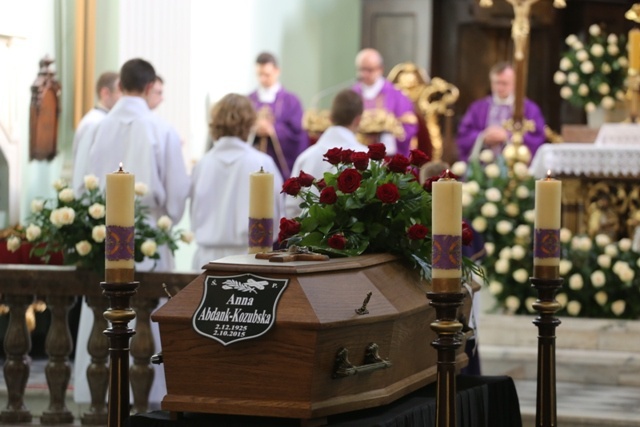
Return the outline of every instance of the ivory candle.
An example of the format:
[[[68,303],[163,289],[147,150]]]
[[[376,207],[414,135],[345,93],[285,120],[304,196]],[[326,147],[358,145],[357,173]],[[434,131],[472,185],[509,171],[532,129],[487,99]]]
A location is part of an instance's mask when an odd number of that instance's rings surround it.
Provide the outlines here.
[[[433,292],[445,292],[449,293],[460,292],[461,264],[462,205],[462,184],[451,177],[446,177],[432,183],[432,234],[433,238],[432,249],[432,278]],[[446,176],[450,176],[448,170]]]
[[[250,174],[249,215],[249,253],[253,253],[268,252],[272,250],[273,240],[274,195],[274,176],[261,168],[260,171]]]
[[[536,181],[535,186],[535,212],[534,235],[534,278],[555,279],[559,278],[560,246],[561,208],[561,194],[562,190],[561,181],[552,178],[550,170],[546,178]]]
[[[119,170],[106,176],[106,216],[105,220],[107,232],[105,251],[105,279],[107,283],[127,283],[134,280],[134,239],[135,229],[134,224],[135,176],[123,170],[122,164],[120,164]]]
[[[634,28],[629,31],[628,50],[629,68],[640,72],[640,29]]]

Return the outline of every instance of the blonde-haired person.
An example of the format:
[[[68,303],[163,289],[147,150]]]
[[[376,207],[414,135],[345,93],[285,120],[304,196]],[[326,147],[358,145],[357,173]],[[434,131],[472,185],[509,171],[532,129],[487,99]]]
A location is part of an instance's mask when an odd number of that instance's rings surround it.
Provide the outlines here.
[[[244,254],[248,252],[249,184],[249,175],[262,169],[274,175],[274,239],[278,234],[278,224],[283,208],[283,197],[280,193],[283,181],[275,162],[270,156],[257,150],[247,143],[247,139],[256,121],[256,113],[250,100],[244,96],[232,93],[225,96],[210,110],[210,133],[214,142],[212,147],[197,164],[192,172],[191,199],[191,225],[197,246],[193,261],[193,269],[199,269],[208,262],[229,255]]]

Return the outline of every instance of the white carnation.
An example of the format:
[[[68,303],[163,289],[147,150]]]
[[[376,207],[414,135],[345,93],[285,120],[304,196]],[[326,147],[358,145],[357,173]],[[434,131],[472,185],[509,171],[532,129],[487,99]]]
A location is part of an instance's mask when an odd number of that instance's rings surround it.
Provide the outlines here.
[[[599,234],[595,236],[595,241],[598,247],[604,247],[612,242],[609,236],[605,234]]]
[[[606,96],[601,100],[601,104],[604,109],[608,110],[612,110],[615,106],[616,104],[615,99],[610,96]]]
[[[489,218],[494,218],[498,213],[498,207],[493,203],[485,203],[481,208],[480,212],[484,217]]]
[[[520,245],[514,245],[511,251],[511,255],[512,259],[517,260],[521,260],[525,257],[526,253],[526,251],[524,247]]]
[[[511,248],[509,247],[505,247],[501,249],[499,253],[499,259],[503,259],[508,260],[511,258]]]
[[[473,196],[474,196],[478,194],[480,190],[479,184],[475,181],[471,181],[463,183],[463,191],[464,191]]]
[[[579,83],[580,79],[579,74],[576,72],[570,72],[567,76],[567,82],[571,85],[576,85]]]
[[[469,194],[467,192],[463,192],[462,195],[462,205],[463,207],[467,207],[470,206],[473,202],[473,197]]]
[[[515,280],[519,283],[523,284],[527,282],[529,278],[529,274],[527,270],[523,268],[520,268],[513,272],[512,276],[514,280]]]
[[[584,236],[580,238],[580,242],[579,249],[585,252],[587,252],[591,250],[593,245],[592,242],[591,238],[587,236]]]
[[[577,61],[583,62],[588,60],[589,56],[586,50],[582,49],[576,52],[576,58],[579,60]],[[574,84],[576,83],[572,83],[570,84]]]
[[[158,228],[162,230],[166,231],[170,229],[172,225],[172,221],[167,215],[163,215],[158,219],[157,224]]]
[[[563,259],[561,259],[559,265],[559,272],[561,276],[566,276],[571,270],[573,266],[571,261]]]
[[[632,241],[628,238],[622,238],[618,243],[618,248],[623,252],[627,252],[631,249],[632,245]]]
[[[569,243],[572,237],[572,231],[569,229],[565,227],[562,227],[560,231],[560,241],[563,243]]]
[[[137,196],[142,196],[146,195],[148,191],[148,187],[145,183],[141,182],[136,182],[134,187],[134,191]]]
[[[595,43],[597,44],[592,45],[590,52],[593,56],[598,58],[603,56],[605,51],[604,47],[602,45]]]
[[[68,188],[63,188],[58,194],[58,196],[59,200],[65,203],[68,203],[74,200],[74,193],[72,189]]]
[[[567,304],[568,298],[566,293],[560,293],[556,296],[556,300],[560,305],[561,307],[565,307]]]
[[[485,196],[488,201],[493,202],[499,202],[502,198],[502,194],[499,189],[495,188],[496,187],[491,187],[485,191]]]
[[[577,91],[579,95],[584,97],[588,95],[590,91],[588,85],[587,85],[583,83],[581,84],[580,84],[577,90]]]
[[[104,225],[97,225],[93,227],[92,232],[92,238],[95,242],[100,243],[104,241],[106,237],[106,226]]]
[[[622,90],[618,90],[617,92],[616,90],[615,98],[620,101],[624,101],[625,99],[625,94]]]
[[[525,166],[530,163],[531,159],[531,152],[527,146],[525,145],[520,145],[517,149],[517,155],[516,157],[518,161],[523,163],[526,165]],[[522,178],[524,176],[519,176],[518,174],[515,174]],[[527,170],[527,175],[528,173],[528,168]]]
[[[509,264],[509,260],[505,259],[500,259],[498,260],[497,260],[494,266],[496,273],[500,274],[504,274],[508,273],[510,265]]]
[[[479,216],[472,220],[472,226],[477,232],[481,233],[487,230],[487,222],[486,218]]]
[[[105,215],[105,206],[101,204],[97,203],[93,203],[88,209],[89,214],[92,218],[97,219],[103,218]]]
[[[26,232],[26,239],[30,242],[32,242],[37,239],[41,236],[41,231],[42,231],[40,227],[34,224],[31,224],[27,227]]]
[[[489,292],[493,295],[498,295],[503,292],[503,285],[501,282],[495,281],[491,281],[489,284]]]
[[[568,46],[573,46],[576,42],[580,41],[579,40],[575,34],[570,34],[570,35],[566,37],[565,42]],[[567,59],[565,58],[564,58],[562,59]]]
[[[606,292],[604,291],[600,291],[596,293],[594,297],[596,301],[600,306],[604,306],[608,300],[608,296]]]
[[[97,189],[99,185],[99,180],[97,176],[90,174],[89,175],[85,175],[83,179],[85,188],[90,191],[93,190]]]
[[[513,165],[513,169],[515,176],[522,179],[529,176],[529,173],[528,168],[526,164],[522,162],[517,162]]]
[[[621,271],[626,269],[630,269],[630,267],[628,263],[620,260],[615,262],[612,268],[612,271],[619,276]]]
[[[502,220],[497,223],[496,228],[499,234],[504,235],[508,234],[509,233],[513,230],[513,226],[510,221]]]
[[[596,37],[600,35],[601,33],[601,29],[599,25],[597,24],[591,24],[589,28],[589,34],[592,36]]]
[[[602,254],[597,257],[597,265],[604,269],[609,269],[611,266],[611,257],[606,254]]]
[[[533,224],[535,220],[535,211],[533,210],[528,210],[523,213],[523,216],[526,222]]]
[[[530,193],[529,189],[526,187],[521,185],[516,188],[516,196],[520,199],[526,199],[529,197]]]
[[[44,201],[39,199],[33,199],[30,206],[31,208],[31,212],[36,213],[40,212],[43,210],[44,206]]]
[[[479,159],[482,163],[487,164],[491,163],[495,160],[495,156],[492,150],[488,149],[485,149],[481,151],[479,155]]]
[[[141,245],[140,249],[144,256],[151,257],[155,255],[157,249],[157,245],[155,241],[153,240],[145,240]]]
[[[569,315],[574,316],[578,316],[581,310],[581,303],[578,301],[573,300],[569,302],[568,303],[566,308]]]
[[[492,242],[485,242],[484,247],[486,252],[488,256],[492,256],[495,251],[495,244]]]
[[[496,178],[500,176],[500,169],[498,165],[494,163],[490,163],[492,164],[488,164],[485,168],[485,173],[487,177],[492,178]]]
[[[600,288],[604,286],[606,283],[606,277],[603,271],[601,270],[595,270],[590,276],[591,281],[592,285],[596,288]]]
[[[559,70],[554,73],[553,79],[556,84],[560,85],[564,84],[567,80],[567,78],[566,74],[562,71]]]
[[[608,35],[607,39],[607,43],[610,45],[617,45],[618,41],[618,38],[616,34],[612,33]]]
[[[563,86],[560,91],[560,96],[564,99],[569,99],[573,94],[573,93],[572,89],[568,86]]]
[[[635,271],[630,268],[626,268],[628,269],[623,269],[618,275],[620,279],[623,283],[627,283],[631,282],[634,279],[635,275]]]
[[[569,277],[569,288],[573,290],[579,290],[583,288],[584,283],[583,279],[581,275],[577,273],[574,274]]]
[[[626,57],[622,56],[621,55],[618,59],[618,62],[621,67],[626,68],[628,65],[628,61]]]
[[[611,306],[611,310],[614,315],[619,316],[623,314],[626,308],[626,304],[625,300],[617,300],[613,302]]]
[[[528,312],[533,313],[536,311],[533,306],[533,305],[537,300],[537,298],[533,297],[527,297],[525,301],[525,306]]]
[[[514,233],[517,238],[524,239],[530,239],[531,235],[531,228],[529,225],[525,224],[521,224],[516,227],[516,228]]]
[[[615,257],[619,254],[617,246],[614,244],[610,244],[606,246],[604,250],[605,254],[606,254],[612,257]]]
[[[464,176],[466,172],[467,168],[467,164],[465,162],[461,161],[456,161],[451,167],[451,172],[456,175],[460,176]]]
[[[507,309],[511,312],[516,312],[520,306],[520,300],[515,296],[511,295],[505,299],[505,305]]]
[[[605,74],[610,74],[612,70],[611,66],[607,63],[603,63],[601,66],[601,71]]]
[[[91,252],[92,247],[91,243],[86,240],[84,240],[77,243],[76,242],[75,248],[77,253],[81,256],[85,256]]]
[[[580,70],[585,74],[589,74],[593,73],[594,69],[594,66],[592,62],[590,61],[584,61],[580,66]]]
[[[608,44],[607,49],[607,53],[612,56],[616,56],[618,55],[620,51],[617,45],[615,44]]]
[[[509,203],[509,204],[505,206],[505,212],[508,216],[513,217],[515,217],[519,215],[520,211],[519,206],[515,203]]]
[[[597,107],[596,106],[593,102],[588,102],[585,106],[584,108],[587,113],[595,111]]]
[[[606,95],[610,93],[610,86],[605,82],[598,84],[598,92],[603,95]]]
[[[21,245],[21,241],[19,237],[15,236],[11,236],[7,239],[6,246],[8,251],[11,252],[15,252],[19,249]]]

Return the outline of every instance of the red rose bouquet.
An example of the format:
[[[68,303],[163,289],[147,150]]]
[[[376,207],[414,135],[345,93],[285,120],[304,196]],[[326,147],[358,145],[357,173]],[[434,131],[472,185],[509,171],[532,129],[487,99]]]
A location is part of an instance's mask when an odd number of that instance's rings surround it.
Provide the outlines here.
[[[431,271],[431,202],[430,185],[426,188],[421,185],[418,179],[419,168],[430,159],[421,150],[412,150],[409,158],[401,155],[386,157],[384,144],[370,144],[367,153],[333,148],[326,152],[323,159],[335,166],[335,171],[325,173],[323,177],[313,177],[303,172],[297,177],[290,178],[284,182],[282,191],[289,196],[300,198],[302,213],[298,218],[281,218],[279,243],[309,247],[316,251],[339,256],[354,256],[369,252],[391,252],[402,256],[421,269],[427,279]]]

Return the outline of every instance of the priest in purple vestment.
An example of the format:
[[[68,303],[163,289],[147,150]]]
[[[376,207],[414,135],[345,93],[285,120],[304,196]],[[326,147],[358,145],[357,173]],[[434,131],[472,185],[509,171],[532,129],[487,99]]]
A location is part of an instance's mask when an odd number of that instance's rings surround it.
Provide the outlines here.
[[[308,145],[308,137],[302,126],[302,118],[303,112],[301,104],[296,95],[285,90],[279,82],[280,71],[275,57],[269,53],[260,53],[256,60],[256,69],[259,82],[259,88],[249,95],[258,115],[254,143],[255,147],[271,156],[276,163],[284,180],[289,177],[294,162],[297,157]]]
[[[391,83],[383,77],[383,58],[376,49],[367,48],[360,51],[356,57],[356,62],[358,82],[352,89],[362,96],[365,110],[381,109],[394,115],[401,126],[402,135],[383,132],[378,139],[386,146],[387,155],[400,154],[409,155],[411,141],[418,131],[418,122],[411,100],[406,96]]]
[[[475,156],[483,149],[487,148],[492,150],[498,156],[511,136],[504,126],[504,122],[513,117],[515,80],[515,73],[510,63],[502,62],[493,66],[489,74],[492,94],[472,103],[459,124],[457,138],[457,143],[459,154],[458,159],[462,161],[468,161],[470,157]],[[545,142],[544,118],[538,106],[532,100],[524,99],[524,118],[534,122],[535,130],[524,133],[524,144],[530,149],[532,158],[539,146]]]

